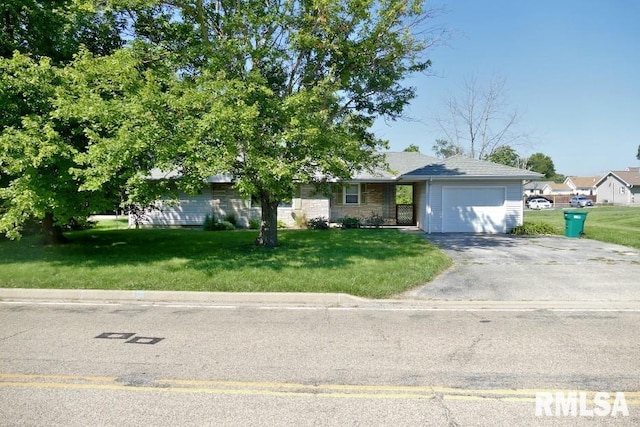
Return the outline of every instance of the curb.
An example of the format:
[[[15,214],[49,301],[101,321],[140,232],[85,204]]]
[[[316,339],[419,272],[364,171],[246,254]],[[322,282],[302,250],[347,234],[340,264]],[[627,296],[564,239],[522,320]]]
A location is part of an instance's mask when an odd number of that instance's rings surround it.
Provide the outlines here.
[[[439,311],[537,311],[541,310],[556,311],[629,311],[640,312],[640,301],[602,301],[596,300],[572,301],[513,301],[457,300],[393,299],[373,300],[346,294],[332,293],[245,293],[221,292],[189,292],[130,290],[48,289],[0,288],[0,302],[13,302],[66,303],[70,304],[77,303],[172,305],[233,306],[336,308],[357,308],[362,309],[408,311],[414,310]]]
[[[12,288],[0,288],[0,300],[6,301],[29,300],[76,302],[137,303],[184,303],[207,304],[264,304],[287,305],[357,306],[369,300],[346,294],[298,293],[257,293],[209,292],[185,292],[173,291],[119,290],[67,289],[34,289]]]

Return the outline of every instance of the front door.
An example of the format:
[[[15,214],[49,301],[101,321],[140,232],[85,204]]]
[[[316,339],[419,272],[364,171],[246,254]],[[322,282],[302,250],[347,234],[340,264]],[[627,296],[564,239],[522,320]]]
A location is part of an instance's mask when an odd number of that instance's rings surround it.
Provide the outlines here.
[[[408,185],[396,185],[396,214],[395,216],[397,225],[403,225],[407,226],[416,224],[415,219],[414,194],[414,186],[410,184]]]

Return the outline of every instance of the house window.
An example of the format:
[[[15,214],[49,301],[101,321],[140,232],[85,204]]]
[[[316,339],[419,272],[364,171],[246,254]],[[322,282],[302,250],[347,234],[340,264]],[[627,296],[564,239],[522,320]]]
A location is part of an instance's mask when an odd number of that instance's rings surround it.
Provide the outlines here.
[[[350,184],[344,186],[343,191],[343,201],[345,205],[356,205],[360,203],[360,184]]]

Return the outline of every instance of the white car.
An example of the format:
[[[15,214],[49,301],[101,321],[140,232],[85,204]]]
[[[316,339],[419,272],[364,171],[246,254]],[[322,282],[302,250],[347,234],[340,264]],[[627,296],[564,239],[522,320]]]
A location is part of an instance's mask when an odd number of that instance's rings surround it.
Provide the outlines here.
[[[542,198],[537,198],[535,199],[531,199],[528,203],[528,207],[531,209],[537,209],[535,210],[544,209],[549,209],[553,207],[553,205],[549,200]]]

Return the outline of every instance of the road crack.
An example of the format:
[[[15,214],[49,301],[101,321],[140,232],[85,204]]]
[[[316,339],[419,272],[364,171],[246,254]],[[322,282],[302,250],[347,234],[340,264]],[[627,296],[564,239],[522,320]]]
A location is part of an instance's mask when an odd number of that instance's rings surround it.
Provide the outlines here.
[[[30,328],[20,331],[16,332],[13,334],[7,336],[1,337],[0,336],[0,341],[5,341],[15,337],[19,335],[23,334],[32,330],[34,328]]]
[[[449,359],[463,365],[469,363],[475,353],[475,348],[482,338],[482,333],[480,336],[475,338],[471,343],[471,344],[465,347],[460,348],[450,354]]]
[[[444,401],[444,397],[442,393],[435,393],[435,397],[434,400],[443,411],[446,421],[446,425],[449,427],[458,427],[460,426],[454,418],[454,416],[450,408],[446,405]]]

